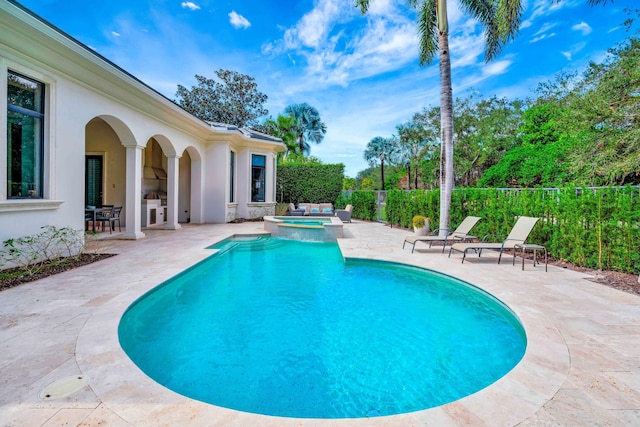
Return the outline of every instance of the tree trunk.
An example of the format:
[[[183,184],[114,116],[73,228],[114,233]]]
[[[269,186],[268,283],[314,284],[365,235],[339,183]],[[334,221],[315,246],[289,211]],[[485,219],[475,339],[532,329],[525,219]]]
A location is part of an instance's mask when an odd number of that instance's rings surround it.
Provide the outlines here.
[[[382,187],[382,191],[386,190],[385,189],[384,174],[384,161],[385,160],[381,159],[381,173]]]
[[[441,87],[441,151],[440,184],[441,188],[440,197],[440,219],[439,226],[442,234],[448,230],[449,226],[451,199],[454,183],[453,152],[453,106],[451,76],[450,57],[448,45],[448,32],[439,31],[439,55]]]
[[[407,167],[408,173],[407,178],[407,182],[408,190],[411,190],[411,169],[410,162]]]

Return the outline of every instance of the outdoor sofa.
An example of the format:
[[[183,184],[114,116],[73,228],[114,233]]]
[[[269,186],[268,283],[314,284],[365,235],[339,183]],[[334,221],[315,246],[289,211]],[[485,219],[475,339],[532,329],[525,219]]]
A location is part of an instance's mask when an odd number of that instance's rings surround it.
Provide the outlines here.
[[[296,208],[293,203],[290,203],[289,208],[289,214],[293,216],[334,216],[334,211],[332,203],[321,203],[317,204],[309,203],[300,203]]]

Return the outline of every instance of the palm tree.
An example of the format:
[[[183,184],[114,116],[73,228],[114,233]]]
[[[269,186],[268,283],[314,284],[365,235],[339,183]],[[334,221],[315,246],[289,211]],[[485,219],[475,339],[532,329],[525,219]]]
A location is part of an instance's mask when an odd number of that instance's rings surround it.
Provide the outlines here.
[[[441,152],[440,183],[441,187],[440,202],[440,230],[448,230],[451,198],[454,183],[453,160],[453,106],[450,59],[448,35],[447,0],[407,0],[408,4],[418,11],[418,29],[420,41],[420,65],[429,64],[439,52],[441,88]],[[485,58],[487,62],[499,54],[504,44],[513,38],[518,30],[524,6],[524,0],[457,0],[463,9],[481,24],[485,35]],[[368,10],[371,0],[355,0],[355,4],[364,14]],[[588,0],[592,3],[606,2],[606,0]]]
[[[298,125],[296,120],[293,116],[283,115],[280,114],[276,119],[270,118],[263,123],[262,128],[267,134],[280,138],[283,142],[287,149],[287,151],[278,155],[278,161],[286,162],[289,160],[294,160],[302,156],[302,154],[297,143],[297,131]]]
[[[285,110],[285,114],[294,117],[297,123],[296,138],[300,153],[309,155],[311,147],[309,142],[320,143],[326,133],[326,125],[321,119],[317,109],[306,103],[289,105]]]
[[[385,191],[384,169],[385,161],[389,162],[397,156],[398,148],[398,141],[396,137],[387,138],[379,137],[379,136],[372,139],[367,145],[364,155],[365,160],[369,163],[371,167],[376,166],[379,160],[381,167],[381,172],[382,190]]]

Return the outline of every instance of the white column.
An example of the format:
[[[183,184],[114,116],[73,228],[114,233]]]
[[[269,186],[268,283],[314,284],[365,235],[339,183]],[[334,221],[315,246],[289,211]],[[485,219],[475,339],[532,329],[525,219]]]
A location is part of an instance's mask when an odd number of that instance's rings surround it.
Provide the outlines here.
[[[125,232],[122,238],[135,240],[146,236],[141,230],[141,215],[142,167],[142,150],[144,147],[136,145],[127,145],[126,148],[126,226]]]
[[[189,197],[191,202],[190,207],[190,219],[191,223],[200,224],[204,223],[203,214],[203,197],[204,177],[202,172],[204,163],[200,157],[191,156],[191,193]]]
[[[173,230],[181,228],[180,224],[178,222],[178,195],[179,173],[179,160],[180,156],[175,155],[167,156],[167,215],[165,229],[173,229]]]

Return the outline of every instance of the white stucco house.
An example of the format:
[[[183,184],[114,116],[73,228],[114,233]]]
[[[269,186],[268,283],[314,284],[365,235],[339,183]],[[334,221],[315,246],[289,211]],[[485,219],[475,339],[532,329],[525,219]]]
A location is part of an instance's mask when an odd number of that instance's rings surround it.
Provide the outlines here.
[[[275,209],[275,177],[277,153],[286,149],[279,139],[248,130],[225,125],[204,122],[183,110],[161,94],[62,31],[11,0],[0,0],[0,134],[6,137],[0,145],[0,240],[39,233],[44,225],[84,228],[84,206],[108,204],[122,207],[123,238],[136,239],[144,236],[144,227],[152,225],[176,230],[181,222],[202,223],[224,223],[240,218],[250,219],[273,214]],[[148,202],[147,197],[160,197],[155,202]]]

